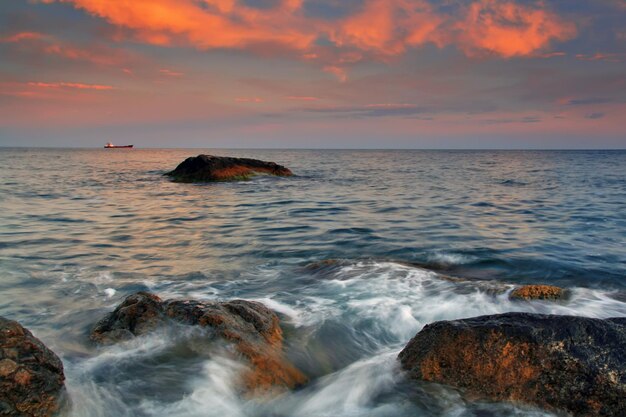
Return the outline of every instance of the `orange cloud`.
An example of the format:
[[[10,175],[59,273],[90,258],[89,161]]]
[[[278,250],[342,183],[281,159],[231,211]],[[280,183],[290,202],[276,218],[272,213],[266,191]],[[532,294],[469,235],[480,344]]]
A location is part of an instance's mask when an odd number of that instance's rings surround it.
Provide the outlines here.
[[[552,40],[567,40],[576,35],[576,29],[574,25],[564,21],[554,14],[540,7],[540,2],[533,6],[524,6],[511,1],[485,0],[479,0],[470,5],[465,19],[458,24],[457,28],[460,34],[459,41],[462,48],[469,56],[486,52],[496,54],[506,58],[517,56],[530,55],[534,52],[546,48]]]
[[[15,34],[0,38],[0,43],[17,43],[26,40],[36,40],[41,39],[46,36],[42,34],[37,32],[20,32]]]
[[[43,48],[43,52],[47,54],[60,56],[71,60],[86,61],[102,65],[116,65],[121,62],[120,57],[96,52],[92,50],[80,48],[62,44],[51,44]]]
[[[14,97],[18,99],[24,99],[41,101],[42,100],[47,101],[80,102],[84,103],[87,101],[93,102],[98,97],[103,97],[99,92],[114,90],[113,86],[97,84],[89,84],[74,82],[43,82],[34,81],[30,82],[0,82],[0,95]]]
[[[242,48],[263,43],[275,43],[299,49],[306,49],[314,41],[315,35],[299,28],[295,24],[300,20],[291,13],[301,8],[301,0],[282,0],[276,8],[261,10],[239,4],[233,0],[121,0],[117,1],[101,0],[58,0],[68,3],[106,20],[115,25],[133,29],[140,40],[160,45],[171,45],[180,42],[187,42],[202,49],[223,48]],[[50,3],[55,0],[45,0]]]
[[[373,51],[382,55],[396,55],[405,51],[408,46],[414,46],[437,40],[436,31],[444,19],[433,11],[429,3],[423,0],[371,0],[366,2],[361,12],[353,16],[349,16],[335,28],[331,30],[330,37],[337,45],[353,47],[367,51]]]
[[[180,77],[184,75],[182,72],[178,72],[167,69],[160,69],[159,72],[160,73],[163,75],[171,77]]]
[[[511,0],[475,0],[468,6],[445,12],[433,7],[427,0],[364,0],[363,6],[351,14],[340,19],[328,20],[306,16],[302,0],[278,0],[275,6],[267,8],[254,8],[236,0],[43,0],[68,3],[114,25],[131,30],[136,39],[158,45],[189,45],[202,49],[230,48],[251,50],[262,53],[278,49],[294,52],[299,59],[319,62],[324,71],[335,74],[340,81],[347,78],[345,67],[367,58],[384,59],[404,53],[407,49],[431,43],[441,47],[454,44],[467,55],[473,56],[486,53],[507,58],[519,56],[533,56],[546,49],[554,41],[563,41],[576,35],[576,27],[548,10],[543,2],[518,2]],[[317,40],[328,40],[330,44],[320,44]]]
[[[58,39],[53,36],[44,34],[37,32],[21,32],[1,38],[0,43],[9,43],[14,44],[22,50],[31,51],[41,54],[56,56],[71,60],[90,62],[97,65],[113,66],[118,65],[131,59],[130,55],[126,52],[101,46],[92,45],[89,47],[78,46]]]
[[[32,87],[47,88],[52,88],[56,89],[61,88],[84,89],[95,90],[113,90],[114,86],[95,84],[89,84],[70,82],[56,82],[52,83],[40,82],[28,82],[27,85]]]

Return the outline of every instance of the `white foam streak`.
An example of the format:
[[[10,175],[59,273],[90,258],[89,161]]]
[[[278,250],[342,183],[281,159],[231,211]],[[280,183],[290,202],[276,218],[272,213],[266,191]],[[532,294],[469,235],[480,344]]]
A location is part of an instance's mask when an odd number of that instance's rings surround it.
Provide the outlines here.
[[[264,304],[266,306],[272,310],[278,313],[282,314],[286,316],[294,323],[301,323],[301,317],[300,313],[297,309],[293,308],[287,304],[280,302],[270,298],[260,298],[253,300]]]
[[[458,265],[467,264],[475,261],[477,259],[472,256],[455,253],[438,252],[429,256],[428,259],[431,262],[441,265]]]
[[[144,401],[141,405],[141,411],[149,416],[206,417],[223,417],[227,416],[238,417],[246,415],[243,409],[244,402],[239,398],[236,386],[236,382],[239,375],[245,368],[243,365],[225,357],[216,356],[205,363],[201,375],[190,379],[189,384],[193,389],[191,394],[174,403],[166,404],[153,401]]]
[[[452,281],[431,271],[390,262],[360,262],[340,269],[327,279],[319,281],[319,285],[306,289],[298,298],[298,304],[291,299],[266,298],[262,301],[288,316],[298,325],[309,325],[331,319],[347,323],[356,328],[365,321],[371,321],[381,334],[373,336],[377,339],[387,339],[381,335],[388,332],[396,339],[399,345],[405,343],[426,324],[441,320],[451,320],[476,316],[517,311],[550,314],[576,315],[601,318],[626,316],[626,303],[610,297],[611,293],[593,289],[572,288],[570,300],[562,302],[537,301],[525,302],[509,300],[508,295],[513,287],[497,282]]]
[[[121,417],[130,417],[134,415],[133,411],[125,404],[121,400],[119,395],[114,391],[110,390],[91,381],[86,380],[78,384],[72,384],[72,381],[68,381],[67,386],[68,395],[71,400],[68,413],[68,417],[110,417],[114,415]]]
[[[303,396],[300,400],[301,404],[292,411],[291,416],[316,416],[320,417],[366,415],[372,415],[372,400],[383,392],[392,389],[399,378],[400,373],[396,370],[397,364],[395,360],[397,353],[395,351],[354,363],[345,369],[341,371],[323,378],[316,385],[316,390]]]

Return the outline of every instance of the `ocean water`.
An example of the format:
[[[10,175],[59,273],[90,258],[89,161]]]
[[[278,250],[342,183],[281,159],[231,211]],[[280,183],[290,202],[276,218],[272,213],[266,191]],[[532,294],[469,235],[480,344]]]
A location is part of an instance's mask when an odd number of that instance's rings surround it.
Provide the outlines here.
[[[626,316],[626,151],[471,151],[165,150],[0,149],[0,314],[28,327],[63,359],[72,406],[65,417],[100,416],[252,416],[544,416],[545,412],[498,403],[468,402],[455,390],[435,384],[406,382],[394,358],[411,337],[429,322],[511,311],[524,311],[601,317]],[[210,347],[198,328],[165,328],[151,335],[112,347],[95,347],[87,340],[90,328],[126,296],[143,289],[162,296],[217,300],[239,298],[262,301],[281,315],[288,357],[312,379],[305,388],[264,399],[239,393],[235,383],[246,364]],[[200,153],[259,158],[289,166],[296,175],[290,178],[258,176],[249,181],[206,184],[176,184],[161,175],[187,157]],[[571,300],[560,303],[508,301],[508,291],[521,283],[546,283],[570,288]]]

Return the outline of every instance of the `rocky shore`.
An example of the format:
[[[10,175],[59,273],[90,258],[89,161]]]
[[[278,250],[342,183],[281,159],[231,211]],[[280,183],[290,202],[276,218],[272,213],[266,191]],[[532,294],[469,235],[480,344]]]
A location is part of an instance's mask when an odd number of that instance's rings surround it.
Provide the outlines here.
[[[256,174],[268,174],[278,176],[289,176],[293,175],[290,169],[272,162],[268,162],[255,159],[243,158],[225,157],[201,154],[195,157],[188,158],[180,164],[172,171],[165,174],[178,182],[205,182],[238,180],[247,179]]]
[[[626,416],[626,318],[597,319],[581,317],[519,313],[507,313],[456,320],[436,322],[425,326],[403,349],[398,359],[408,381],[424,381],[448,385],[459,390],[467,400],[503,401],[576,416]],[[289,361],[284,352],[283,333],[278,315],[261,303],[243,300],[201,302],[197,300],[164,300],[152,293],[138,292],[127,297],[92,328],[88,338],[97,345],[110,345],[146,335],[166,326],[196,326],[206,330],[206,338],[224,343],[229,353],[248,366],[242,372],[239,386],[242,394],[269,393],[296,388],[307,383],[307,377]],[[59,358],[17,322],[0,318],[0,416],[22,416],[45,417],[56,415],[68,401],[65,394],[63,366]],[[509,297],[527,302],[561,300],[565,290],[548,286],[521,286],[510,292]],[[311,264],[310,268],[327,268],[337,264],[333,261]]]

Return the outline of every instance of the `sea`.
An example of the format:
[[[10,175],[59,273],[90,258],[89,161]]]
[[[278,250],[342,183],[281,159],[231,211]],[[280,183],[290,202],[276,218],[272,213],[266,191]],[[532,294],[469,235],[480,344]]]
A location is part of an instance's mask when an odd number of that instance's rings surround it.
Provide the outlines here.
[[[424,325],[437,321],[516,311],[604,318],[626,316],[626,151],[301,150],[215,149],[62,149],[0,148],[0,315],[20,322],[62,358],[71,405],[62,417],[225,417],[550,416],[544,410],[469,399],[448,386],[406,380],[395,357]],[[236,381],[247,363],[218,351],[213,351],[195,328],[166,328],[118,345],[103,347],[90,343],[89,330],[128,295],[146,290],[165,298],[217,300],[243,299],[261,301],[280,315],[287,355],[311,380],[305,387],[272,395],[241,394]],[[289,167],[296,175],[286,178],[261,175],[246,181],[192,184],[174,183],[163,175],[186,158],[202,153],[269,160]],[[520,284],[551,284],[569,289],[569,300],[558,302],[508,300],[509,291]]]

